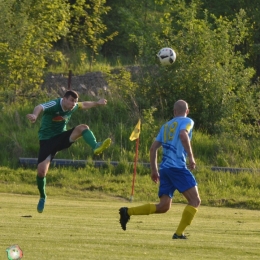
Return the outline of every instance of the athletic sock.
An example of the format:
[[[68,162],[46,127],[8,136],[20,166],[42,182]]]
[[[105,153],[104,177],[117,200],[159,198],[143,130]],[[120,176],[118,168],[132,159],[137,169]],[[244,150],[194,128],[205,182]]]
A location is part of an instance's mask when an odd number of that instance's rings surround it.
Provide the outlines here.
[[[40,195],[40,198],[46,198],[45,188],[46,184],[46,177],[42,178],[37,175],[36,180],[37,180],[37,184]]]
[[[95,137],[93,133],[90,129],[87,129],[83,131],[82,134],[84,141],[94,150],[96,146],[97,142]]]
[[[184,210],[182,216],[181,220],[177,229],[175,233],[179,236],[182,235],[186,227],[191,224],[192,221],[194,217],[198,210],[198,209],[192,206],[188,205],[187,205]]]
[[[134,215],[147,215],[152,214],[156,212],[156,205],[154,204],[145,204],[140,206],[129,208],[128,209],[128,214],[129,216]]]

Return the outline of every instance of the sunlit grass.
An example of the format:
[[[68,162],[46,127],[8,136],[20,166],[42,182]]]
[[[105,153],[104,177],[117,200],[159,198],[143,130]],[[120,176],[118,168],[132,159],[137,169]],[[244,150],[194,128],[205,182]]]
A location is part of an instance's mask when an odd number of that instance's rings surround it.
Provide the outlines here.
[[[54,195],[75,194],[79,197],[84,197],[87,192],[98,192],[108,196],[119,197],[128,200],[131,196],[134,170],[133,165],[126,162],[123,162],[117,166],[113,166],[108,164],[103,167],[98,168],[88,163],[84,168],[66,167],[51,167],[47,176],[47,194]],[[244,172],[236,173],[213,171],[209,168],[205,168],[201,167],[194,172],[198,185],[202,201],[202,205],[215,206],[222,206],[253,209],[260,209],[260,172]],[[0,192],[27,194],[39,194],[35,184],[36,169],[30,168],[26,169],[20,168],[16,170],[5,167],[0,167]],[[159,187],[151,181],[149,167],[138,165],[134,186],[134,201],[158,201],[157,191]],[[186,201],[182,195],[176,192],[173,201],[178,202],[185,203]]]
[[[49,196],[44,212],[40,215],[36,210],[38,196],[8,194],[0,193],[0,223],[1,229],[0,252],[0,259],[7,259],[5,250],[11,245],[18,244],[24,252],[24,259],[56,260],[71,259],[91,259],[96,260],[105,259],[109,260],[126,259],[155,259],[162,259],[166,260],[175,259],[191,260],[196,259],[259,259],[260,255],[259,251],[260,241],[259,225],[260,211],[222,208],[214,208],[201,206],[191,226],[186,229],[187,241],[181,240],[172,240],[172,236],[178,224],[185,204],[173,204],[171,210],[165,214],[144,216],[132,216],[126,231],[122,230],[118,222],[119,218],[118,209],[123,206],[136,206],[141,204],[110,197],[99,197],[99,193],[95,193],[88,198],[65,196]]]

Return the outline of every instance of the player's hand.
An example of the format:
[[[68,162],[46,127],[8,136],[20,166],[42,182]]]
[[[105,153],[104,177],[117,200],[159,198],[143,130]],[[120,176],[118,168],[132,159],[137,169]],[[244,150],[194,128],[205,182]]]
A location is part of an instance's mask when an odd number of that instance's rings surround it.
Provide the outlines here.
[[[151,177],[152,181],[156,183],[156,185],[159,181],[160,177],[158,171],[155,171],[151,173]]]
[[[32,114],[27,114],[26,116],[28,120],[32,123],[36,123],[35,122],[37,118],[36,115]]]
[[[193,155],[190,159],[189,157],[189,163],[188,167],[190,170],[194,170],[196,166],[196,163],[193,157]]]
[[[107,100],[105,99],[100,99],[97,103],[100,105],[106,105],[107,104]]]

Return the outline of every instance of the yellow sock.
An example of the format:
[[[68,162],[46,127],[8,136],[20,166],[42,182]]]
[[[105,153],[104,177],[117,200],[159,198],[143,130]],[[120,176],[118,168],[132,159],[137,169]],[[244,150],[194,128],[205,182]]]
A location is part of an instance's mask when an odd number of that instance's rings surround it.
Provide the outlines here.
[[[182,216],[181,220],[177,229],[175,233],[179,236],[182,235],[186,227],[191,224],[192,221],[194,217],[198,210],[198,209],[193,207],[189,205],[187,205],[184,210]]]
[[[155,213],[156,209],[156,205],[154,204],[143,204],[145,205],[129,208],[128,209],[128,214],[129,216],[134,215],[147,215]]]

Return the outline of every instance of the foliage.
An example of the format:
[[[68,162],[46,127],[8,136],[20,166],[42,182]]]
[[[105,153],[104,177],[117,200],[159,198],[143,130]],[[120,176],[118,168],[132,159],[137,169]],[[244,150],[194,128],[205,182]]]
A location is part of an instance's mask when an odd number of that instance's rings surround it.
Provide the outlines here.
[[[91,162],[88,162],[85,167],[71,168],[73,167],[59,167],[51,166],[47,178],[47,185],[46,190],[47,194],[52,194],[53,188],[58,188],[57,193],[60,194],[68,192],[76,194],[80,197],[83,196],[82,191],[99,192],[106,196],[116,196],[128,200],[131,194],[132,189],[133,171],[133,163],[122,160],[115,166],[108,164],[101,167],[94,167]],[[207,206],[228,207],[254,209],[260,210],[260,198],[259,200],[260,185],[259,170],[237,172],[219,171],[214,171],[207,167],[201,165],[193,172],[197,180],[200,194],[202,201],[202,205]],[[1,192],[11,192],[11,189],[16,189],[15,186],[19,186],[19,193],[26,194],[38,194],[38,190],[35,186],[35,177],[36,171],[32,168],[26,168],[20,167],[15,170],[8,167],[0,167],[0,180],[1,178],[0,188]],[[150,175],[150,170],[146,165],[138,164],[134,187],[135,201],[158,201],[157,191],[159,187],[151,182]],[[186,203],[185,199],[181,194],[176,191],[174,198],[174,203]],[[5,188],[1,183],[5,184]]]
[[[120,57],[130,55],[134,58],[132,62],[141,61],[147,63],[148,52],[153,53],[153,58],[158,49],[150,43],[153,38],[157,36],[161,38],[160,43],[160,48],[172,43],[160,36],[163,34],[171,37],[172,31],[170,27],[161,27],[160,22],[166,23],[170,22],[176,26],[180,20],[178,15],[179,11],[179,5],[183,5],[187,6],[192,4],[197,6],[197,14],[199,19],[203,19],[207,11],[209,15],[209,22],[211,23],[211,14],[218,18],[225,17],[232,22],[240,11],[244,12],[248,21],[247,26],[248,34],[241,43],[235,47],[243,53],[249,55],[247,59],[247,66],[254,67],[257,73],[256,76],[259,76],[260,68],[259,64],[260,52],[259,44],[260,40],[258,31],[260,26],[259,12],[260,4],[259,0],[254,0],[250,2],[243,0],[238,1],[228,0],[221,1],[217,0],[166,0],[160,0],[130,1],[114,1],[107,0],[108,6],[112,7],[111,12],[103,19],[108,26],[108,31],[118,30],[119,34],[114,40],[104,45],[102,49],[103,56],[115,56]],[[194,16],[193,15],[187,16],[184,18],[188,20]],[[176,10],[176,13],[170,12],[171,9]]]
[[[82,46],[87,46],[91,51],[89,62],[90,60],[89,68],[90,72],[92,69],[92,65],[95,61],[95,56],[99,54],[101,46],[106,42],[113,39],[117,35],[116,31],[111,33],[110,35],[104,36],[104,32],[107,30],[107,26],[103,22],[103,16],[109,12],[111,8],[105,5],[106,1],[104,0],[91,0],[87,1],[77,0],[70,5],[71,12],[70,16],[71,22],[69,33],[67,36],[71,44],[76,48],[82,48]],[[82,52],[82,59],[86,59],[86,52],[84,55]]]
[[[130,1],[124,0],[107,0],[107,5],[111,6],[112,11],[103,19],[108,26],[108,31],[112,31],[114,27],[118,32],[118,36],[113,39],[113,41],[107,42],[102,48],[102,53],[109,57],[113,57],[117,56],[118,59],[127,56],[132,58],[132,64],[138,63],[146,63],[146,58],[147,48],[151,47],[147,44],[150,40],[151,34],[153,32],[158,32],[160,28],[158,21],[160,17],[160,7],[156,4],[154,0],[147,0],[143,1],[135,0]]]
[[[114,90],[113,96],[117,89],[116,84],[121,84],[120,95],[135,117],[143,111],[156,107],[155,117],[169,119],[172,115],[172,107],[176,99],[185,99],[191,106],[191,112],[190,116],[194,118],[197,128],[211,134],[217,134],[225,132],[231,132],[237,136],[249,137],[258,135],[259,101],[258,82],[251,84],[256,72],[249,66],[248,59],[252,53],[243,50],[242,45],[248,45],[248,41],[253,42],[249,16],[243,9],[238,9],[234,15],[218,16],[219,12],[214,9],[216,15],[211,14],[204,6],[202,1],[157,1],[147,0],[142,2],[138,1],[114,1],[97,0],[85,1],[65,1],[56,0],[50,4],[45,1],[35,1],[19,2],[8,0],[5,5],[2,1],[0,20],[1,24],[0,49],[0,71],[1,77],[0,84],[2,99],[13,102],[20,98],[38,96],[44,69],[51,64],[51,59],[62,60],[62,53],[54,51],[53,44],[61,38],[66,42],[70,40],[75,50],[83,46],[87,49],[74,52],[62,61],[69,68],[82,67],[84,71],[87,60],[92,68],[95,55],[106,49],[112,47],[115,34],[115,24],[118,24],[119,35],[114,39],[120,39],[124,49],[117,48],[119,42],[114,45],[118,52],[132,48],[131,55],[136,57],[143,66],[139,67],[138,76],[134,78],[122,70],[119,74],[110,75],[111,79],[109,83]],[[177,62],[172,66],[163,68],[155,65],[155,54],[161,47],[167,45],[174,48],[177,53]],[[71,64],[73,56],[77,56],[78,63],[76,67]],[[112,46],[105,45],[109,39]]]
[[[257,78],[260,74],[260,65],[259,61],[260,57],[260,50],[259,46],[260,40],[259,34],[260,22],[260,15],[259,11],[260,7],[260,2],[257,0],[253,0],[249,2],[245,0],[235,1],[231,0],[227,1],[211,0],[205,0],[201,1],[203,9],[207,9],[211,13],[218,17],[221,16],[225,16],[231,19],[235,18],[236,14],[240,12],[241,9],[245,11],[249,22],[247,26],[249,32],[248,36],[243,43],[238,46],[240,51],[249,55],[247,62],[249,66],[255,67]]]
[[[161,19],[162,29],[162,34],[154,36],[153,46],[157,45],[158,47],[163,44],[163,40],[172,47],[177,53],[177,60],[174,65],[167,67],[158,67],[157,70],[148,68],[145,75],[141,80],[143,96],[149,97],[150,103],[157,107],[161,113],[165,115],[169,118],[172,113],[172,106],[177,99],[184,99],[191,105],[190,116],[195,119],[196,127],[211,134],[215,134],[226,131],[231,132],[236,135],[245,136],[257,135],[256,126],[254,123],[259,118],[258,105],[252,107],[251,104],[256,103],[258,99],[256,96],[257,90],[251,86],[251,80],[254,74],[254,69],[245,67],[246,56],[236,50],[236,46],[242,43],[247,35],[247,18],[242,10],[233,21],[226,20],[226,18],[211,16],[214,22],[209,23],[207,13],[205,13],[204,19],[197,19],[197,4],[193,3],[188,6],[181,0],[178,6],[169,7],[170,14],[165,13],[165,20]],[[178,18],[177,22],[170,19],[168,16]]]
[[[90,157],[96,160],[104,160],[133,162],[135,154],[135,142],[131,142],[129,138],[139,118],[142,120],[139,149],[139,162],[149,162],[149,149],[160,127],[164,122],[164,118],[157,118],[155,108],[137,110],[136,116],[132,115],[133,111],[128,106],[131,102],[126,104],[119,98],[107,93],[108,106],[100,108],[93,108],[87,111],[81,112],[77,112],[72,118],[69,124],[68,128],[84,123],[88,125],[95,135],[98,141],[103,140],[108,137],[112,137],[113,143],[109,149],[101,156],[93,157],[91,148],[84,143],[83,138],[79,140],[67,150],[58,153],[57,158],[80,160],[84,160]],[[259,156],[260,152],[259,148],[260,144],[258,138],[239,138],[231,133],[223,133],[219,136],[210,135],[195,129],[192,140],[195,157],[198,165],[251,168],[255,169],[260,168]],[[0,153],[0,164],[8,166],[17,168],[19,157],[37,157],[38,151],[38,138],[37,134],[40,124],[40,117],[35,124],[31,124],[26,118],[26,114],[31,113],[34,107],[43,101],[48,100],[48,96],[43,96],[31,102],[30,100],[21,105],[5,105],[2,109],[0,116],[1,123],[0,128],[0,141],[3,148],[4,146],[4,152]],[[82,96],[80,100],[92,100],[88,97]]]
[[[228,9],[220,11],[216,8],[204,8],[203,1],[166,1],[162,0],[130,1],[60,1],[22,1],[9,0],[0,2],[0,76],[1,110],[0,143],[5,149],[0,155],[0,164],[16,168],[20,157],[37,157],[38,148],[37,133],[40,121],[32,126],[24,116],[32,110],[34,106],[51,96],[43,91],[39,91],[45,69],[49,68],[53,60],[64,62],[64,69],[73,68],[72,58],[79,59],[78,65],[84,68],[91,52],[90,62],[91,66],[95,55],[100,53],[117,56],[120,65],[120,56],[130,56],[133,63],[140,63],[140,66],[120,68],[115,72],[108,68],[102,70],[106,74],[109,88],[98,94],[107,98],[110,105],[102,109],[94,108],[72,119],[70,126],[84,123],[89,124],[99,141],[110,136],[113,140],[113,144],[102,156],[93,159],[121,161],[119,167],[114,171],[108,166],[106,170],[108,174],[119,176],[132,170],[127,163],[134,158],[134,143],[129,141],[129,137],[138,119],[142,119],[139,153],[139,161],[149,162],[149,148],[161,124],[172,117],[172,106],[177,99],[185,99],[190,104],[190,115],[195,121],[195,129],[193,143],[198,165],[202,166],[213,165],[225,167],[238,167],[259,168],[259,81],[253,81],[259,74],[250,66],[257,63],[259,55],[258,36],[254,33],[259,27],[258,15],[255,10],[238,8],[232,15]],[[58,154],[57,158],[87,159],[93,155],[91,149],[84,144],[83,139],[79,141],[69,149]],[[177,60],[172,66],[162,67],[156,64],[155,55],[162,46],[172,47],[177,52]],[[65,42],[69,40],[73,41],[74,51],[63,60],[63,48],[60,39]],[[229,199],[224,201],[228,206],[237,203]],[[252,177],[247,177],[241,181],[246,183]],[[246,186],[250,193],[257,190]],[[233,1],[225,1],[227,8]],[[247,193],[244,189],[241,201]],[[145,177],[146,170],[140,170]],[[118,36],[113,38],[117,30]],[[215,183],[213,189],[218,190]],[[221,16],[222,12],[228,16]],[[252,14],[251,18],[246,11]],[[87,48],[78,50],[83,46]],[[255,205],[253,200],[251,208]]]
[[[61,57],[61,53],[52,51],[52,42],[56,41],[67,32],[67,28],[68,8],[67,4],[60,0],[55,0],[50,3],[48,0],[38,1],[31,0],[25,1],[6,0],[0,2],[0,55],[1,59],[0,74],[0,89],[4,93],[6,101],[13,101],[20,96],[27,96],[35,95],[35,91],[39,88],[40,83],[42,83],[43,70],[46,66],[46,62],[47,58],[53,59],[57,59]]]
[[[140,116],[140,109],[138,105],[140,105],[136,102],[136,98],[138,90],[139,85],[135,83],[137,82],[132,81],[132,77],[131,72],[126,69],[123,68],[117,72],[112,73],[108,71],[106,74],[107,81],[110,88],[112,101],[113,100],[119,100],[128,108],[129,114],[130,117],[139,118]]]

